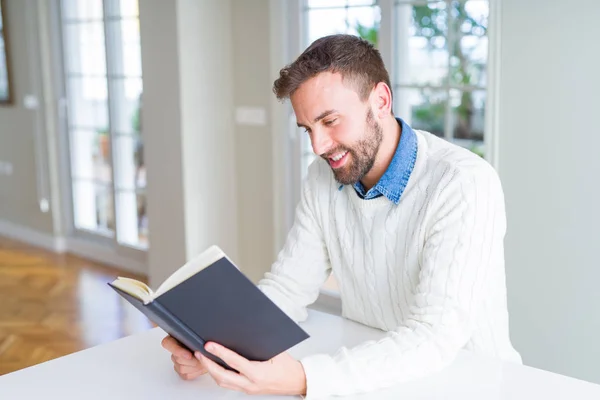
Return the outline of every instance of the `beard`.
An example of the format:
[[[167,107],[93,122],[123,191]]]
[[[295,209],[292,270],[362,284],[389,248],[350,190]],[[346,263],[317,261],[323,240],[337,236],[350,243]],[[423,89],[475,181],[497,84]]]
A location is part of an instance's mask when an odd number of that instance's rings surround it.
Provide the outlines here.
[[[342,168],[332,169],[337,182],[344,185],[353,184],[359,181],[372,169],[383,138],[382,128],[374,119],[373,110],[368,110],[366,117],[366,133],[365,138],[361,140],[355,145],[351,147],[340,147],[328,153],[334,154],[347,151],[350,157]],[[329,157],[323,156],[327,161]]]

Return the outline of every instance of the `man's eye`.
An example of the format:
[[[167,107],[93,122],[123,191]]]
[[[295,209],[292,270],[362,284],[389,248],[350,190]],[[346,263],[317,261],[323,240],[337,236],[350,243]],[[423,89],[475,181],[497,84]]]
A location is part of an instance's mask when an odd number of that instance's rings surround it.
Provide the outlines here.
[[[328,126],[333,124],[337,119],[334,119],[326,121],[323,123]]]
[[[311,134],[310,133],[310,129],[308,128],[304,128],[304,132],[307,133]]]

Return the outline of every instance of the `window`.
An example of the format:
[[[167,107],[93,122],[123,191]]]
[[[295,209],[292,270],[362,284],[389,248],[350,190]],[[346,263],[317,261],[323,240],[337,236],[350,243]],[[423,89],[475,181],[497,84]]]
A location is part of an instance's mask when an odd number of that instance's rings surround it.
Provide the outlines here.
[[[114,239],[117,243],[139,248],[147,247],[148,226],[145,191],[146,184],[143,142],[141,133],[140,118],[142,103],[142,76],[138,8],[138,0],[62,0],[61,14],[66,92],[68,101],[68,126],[74,229]]]
[[[489,0],[483,0],[315,0],[304,0],[301,7],[302,50],[319,37],[337,33],[349,33],[365,38],[379,48],[389,73],[393,91],[394,113],[415,128],[425,130],[467,148],[483,157],[487,154],[484,137],[487,78]],[[302,177],[315,157],[308,136],[298,131],[302,153],[300,160]],[[337,291],[336,281],[332,276],[325,285],[326,290]],[[296,177],[295,181],[299,183],[301,177]]]
[[[447,0],[439,1],[379,0],[306,0],[303,19],[305,23],[303,48],[320,37],[336,33],[349,33],[365,38],[380,48],[383,57],[392,61],[387,66],[393,86],[395,114],[408,122],[413,128],[426,130],[470,149],[481,156],[485,155],[484,137],[488,47],[487,31],[489,11],[489,0]],[[390,49],[380,47],[381,17],[383,2],[393,17],[383,20],[392,22],[386,31],[392,37],[384,39],[393,44]],[[304,140],[303,171],[314,158],[308,140]]]
[[[417,129],[423,129],[454,142],[484,157],[484,125],[486,94],[486,68],[488,51],[487,28],[489,5],[487,0],[447,0],[422,2],[396,2],[394,9],[393,73],[394,105],[395,113]]]

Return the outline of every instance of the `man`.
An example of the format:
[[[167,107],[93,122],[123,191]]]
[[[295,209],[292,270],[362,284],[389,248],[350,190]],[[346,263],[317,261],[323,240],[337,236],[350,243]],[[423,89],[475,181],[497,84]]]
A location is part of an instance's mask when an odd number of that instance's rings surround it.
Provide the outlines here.
[[[320,156],[309,168],[292,230],[270,273],[259,283],[259,287],[294,320],[301,321],[307,317],[306,307],[317,299],[319,288],[333,270],[339,282],[344,317],[389,332],[385,339],[348,349],[343,347],[333,356],[318,354],[296,361],[286,352],[267,362],[251,362],[214,343],[208,349],[240,371],[240,375],[227,371],[198,354],[197,359],[167,336],[162,344],[171,352],[177,373],[190,380],[208,371],[221,386],[250,393],[301,394],[310,399],[372,391],[426,375],[450,364],[461,349],[520,363],[521,359],[509,340],[503,248],[505,217],[503,193],[497,174],[489,164],[474,154],[423,131],[416,131],[392,114],[392,86],[379,53],[370,43],[350,35],[335,35],[316,40],[296,61],[282,69],[273,89],[279,99],[290,98],[298,123],[309,134],[314,152]]]

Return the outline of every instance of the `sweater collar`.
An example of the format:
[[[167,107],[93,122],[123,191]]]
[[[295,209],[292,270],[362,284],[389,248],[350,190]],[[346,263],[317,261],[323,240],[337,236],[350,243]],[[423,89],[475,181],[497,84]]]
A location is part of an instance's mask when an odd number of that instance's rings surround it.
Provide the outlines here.
[[[418,142],[415,131],[404,121],[400,118],[395,118],[401,127],[401,136],[393,157],[387,169],[376,185],[367,191],[360,181],[353,184],[354,189],[359,196],[366,200],[384,196],[395,204],[399,204],[402,195],[407,185],[416,161],[418,148]],[[343,185],[338,188],[341,190]]]

